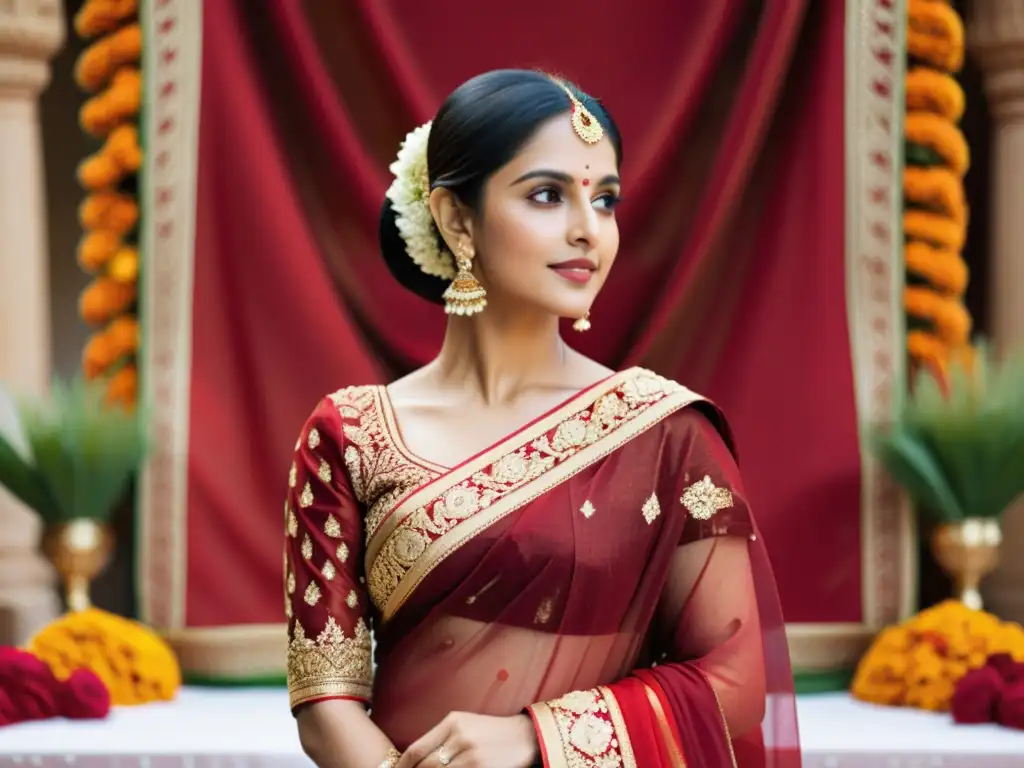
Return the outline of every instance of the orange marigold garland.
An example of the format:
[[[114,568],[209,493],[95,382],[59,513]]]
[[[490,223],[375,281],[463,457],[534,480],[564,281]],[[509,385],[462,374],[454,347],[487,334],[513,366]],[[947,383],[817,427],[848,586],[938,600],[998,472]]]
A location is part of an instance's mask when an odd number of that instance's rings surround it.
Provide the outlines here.
[[[933,0],[909,0],[907,38],[910,62],[906,78],[906,166],[903,179],[905,256],[908,284],[904,299],[908,320],[908,353],[914,366],[926,365],[943,371],[952,358],[968,354],[972,322],[963,302],[970,275],[962,256],[969,216],[962,180],[970,165],[970,151],[958,124],[964,110],[964,91],[952,76],[959,71],[964,59],[964,30],[963,21],[951,5]]]
[[[139,257],[136,233],[140,215],[136,192],[137,174],[143,161],[137,125],[142,101],[141,59],[143,35],[138,19],[138,0],[85,0],[73,21],[76,34],[91,41],[76,63],[75,78],[80,88],[91,95],[79,111],[80,128],[101,142],[99,149],[79,164],[78,181],[88,193],[78,211],[83,233],[77,255],[79,266],[94,277],[80,297],[80,313],[84,321],[95,329],[83,352],[83,374],[90,379],[102,378],[107,381],[108,400],[132,408],[136,401],[138,333],[136,305]]]

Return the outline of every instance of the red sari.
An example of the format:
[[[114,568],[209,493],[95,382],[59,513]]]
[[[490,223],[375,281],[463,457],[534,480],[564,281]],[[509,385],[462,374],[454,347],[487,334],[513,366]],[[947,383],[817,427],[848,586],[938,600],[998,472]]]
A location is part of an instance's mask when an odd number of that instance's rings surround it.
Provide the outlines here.
[[[454,710],[505,716],[527,711],[535,724],[545,765],[553,768],[799,766],[794,697],[783,623],[771,567],[746,501],[725,420],[713,405],[675,383],[634,367],[593,386],[456,468],[443,468],[414,456],[404,445],[383,386],[348,387],[321,401],[302,430],[291,471],[286,506],[286,609],[289,619],[288,673],[291,708],[330,697],[372,702],[371,718],[401,750]],[[376,644],[376,670],[371,665],[371,626]]]

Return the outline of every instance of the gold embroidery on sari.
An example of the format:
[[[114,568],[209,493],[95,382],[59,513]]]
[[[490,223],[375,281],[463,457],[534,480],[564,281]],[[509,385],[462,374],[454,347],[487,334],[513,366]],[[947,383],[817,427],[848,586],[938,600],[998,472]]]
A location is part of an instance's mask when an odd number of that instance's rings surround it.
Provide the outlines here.
[[[387,619],[397,606],[388,606],[392,596],[414,565],[420,570],[427,551],[434,551],[433,545],[466,521],[483,516],[490,520],[494,513],[489,512],[500,500],[560,465],[572,460],[601,441],[671,394],[688,393],[682,386],[647,371],[634,371],[587,406],[567,405],[568,413],[542,432],[524,435],[524,444],[497,455],[490,463],[466,467],[469,476],[429,497],[417,490],[409,498],[422,497],[403,518],[390,517],[387,525],[393,527],[374,554],[368,575],[368,590],[371,598]],[[684,398],[676,398],[658,419],[689,401]],[[594,508],[592,503],[580,511],[593,515]],[[367,542],[370,549],[373,534],[367,530]],[[624,439],[631,437],[630,430],[623,430]],[[430,559],[439,560],[447,551]]]
[[[645,502],[642,507],[642,513],[644,518],[648,525],[652,524],[656,518],[661,514],[660,505],[655,494],[653,493]]]
[[[312,541],[308,534],[305,534],[301,546],[301,553],[304,560],[311,560],[313,555],[313,546]]]
[[[294,488],[297,483],[297,467],[295,462],[292,462],[291,466],[289,470],[288,483],[290,488]]]
[[[299,498],[299,504],[300,508],[309,508],[314,502],[314,497],[310,483],[307,481],[304,486]]]
[[[333,514],[329,514],[324,525],[324,532],[328,537],[335,538],[341,538],[342,534],[340,524]]]
[[[307,637],[301,624],[296,620],[288,650],[287,665],[290,705],[294,707],[306,701],[326,696],[348,696],[369,700],[371,689],[371,646],[370,633],[362,618],[357,620],[352,637],[347,637],[333,617],[328,616],[325,628],[315,640]]]
[[[710,689],[715,699],[716,705],[722,722],[725,739],[728,747],[733,768],[738,768],[727,718],[718,693],[707,674],[701,671],[701,675]]]
[[[709,476],[705,475],[703,479],[687,487],[680,500],[683,505],[694,518],[703,521],[708,520],[714,516],[718,511],[732,507],[733,503],[732,494],[728,489],[716,487]]]
[[[403,456],[386,428],[382,412],[379,387],[350,387],[335,392],[330,397],[343,419],[343,429],[347,443],[343,453],[343,458],[356,499],[367,509],[364,525],[367,539],[371,536],[387,513],[398,500],[432,476],[427,469],[416,465]]]
[[[320,435],[318,429],[314,427],[308,432],[307,443],[308,447],[311,451],[316,449],[320,443]]]
[[[290,537],[295,538],[298,532],[298,523],[297,518],[293,511],[289,508],[287,511],[287,532]]]
[[[565,766],[569,768],[635,768],[636,763],[621,714],[611,692],[603,688],[572,692],[552,701],[531,705],[530,709],[538,724],[544,748],[552,766]]]
[[[314,582],[309,582],[303,596],[303,599],[305,603],[312,607],[318,603],[322,596],[321,591],[317,584]]]
[[[343,563],[347,562],[349,554],[349,548],[345,542],[341,542],[338,546],[336,551],[336,555],[339,561],[339,562]]]
[[[322,458],[317,471],[317,476],[324,485],[329,485],[332,480],[332,471],[330,465],[324,460]]]
[[[336,577],[337,573],[335,566],[330,560],[326,560],[321,570],[322,575],[325,580],[330,581]]]
[[[581,507],[579,511],[584,517],[588,519],[592,517],[596,510],[593,504],[590,500],[586,500]]]

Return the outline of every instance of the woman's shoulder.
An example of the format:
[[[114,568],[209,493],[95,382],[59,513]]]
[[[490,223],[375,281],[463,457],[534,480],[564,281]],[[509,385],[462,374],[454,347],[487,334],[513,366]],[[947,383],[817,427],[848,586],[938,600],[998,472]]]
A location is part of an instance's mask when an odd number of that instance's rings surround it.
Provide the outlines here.
[[[736,454],[734,437],[726,415],[720,406],[710,398],[676,381],[644,368],[635,367],[622,372],[625,395],[643,399],[657,398],[664,401],[671,409],[662,424],[671,432],[675,439],[685,442],[715,440],[723,440],[730,452]]]
[[[340,388],[321,397],[308,415],[304,427],[305,432],[315,428],[322,434],[340,437],[342,433],[344,424],[351,422],[359,422],[374,408],[381,389],[380,385],[354,385]]]

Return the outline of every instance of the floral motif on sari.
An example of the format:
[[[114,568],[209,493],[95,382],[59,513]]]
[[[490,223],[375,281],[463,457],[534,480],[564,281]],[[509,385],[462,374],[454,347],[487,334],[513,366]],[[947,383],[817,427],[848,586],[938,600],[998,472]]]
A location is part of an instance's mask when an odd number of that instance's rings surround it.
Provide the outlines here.
[[[570,692],[553,701],[530,705],[529,712],[542,736],[545,749],[545,765],[554,768],[636,768],[637,764],[617,701],[611,691],[602,686],[592,690]],[[558,753],[552,753],[557,745]]]
[[[449,554],[480,531],[617,448],[670,413],[699,398],[680,385],[643,369],[632,369],[611,378],[603,388],[576,397],[560,409],[505,440],[489,452],[435,478],[406,496],[383,520],[375,517],[376,531],[367,535],[369,595],[386,620],[394,614],[417,584]]]
[[[430,478],[434,473],[404,456],[387,428],[380,402],[380,388],[373,386],[359,386],[342,389],[330,395],[330,399],[338,409],[343,421],[343,428],[346,445],[343,458],[357,500],[366,507],[365,525],[366,537],[371,536],[386,515],[397,501]]]

